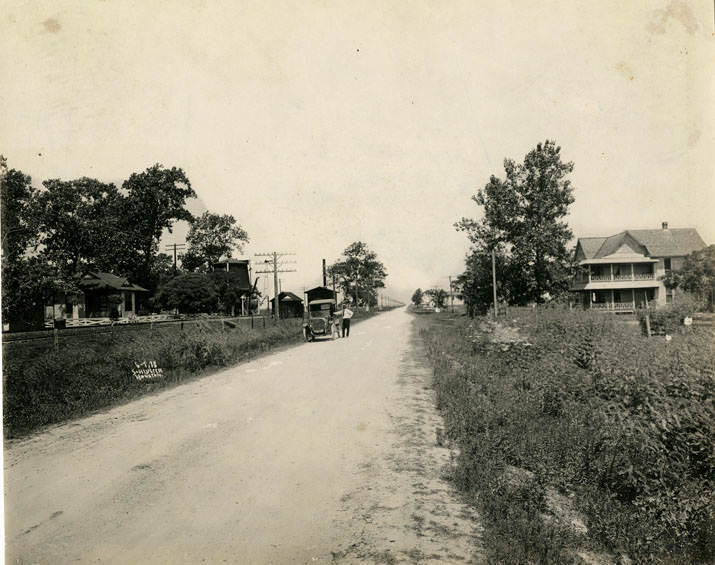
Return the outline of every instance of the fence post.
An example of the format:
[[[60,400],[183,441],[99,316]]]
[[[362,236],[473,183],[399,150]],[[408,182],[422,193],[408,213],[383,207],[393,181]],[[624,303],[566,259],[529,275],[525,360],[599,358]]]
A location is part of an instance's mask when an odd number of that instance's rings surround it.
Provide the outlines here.
[[[58,351],[59,340],[58,339],[59,336],[57,327],[56,329],[55,327],[53,330],[53,339],[54,351]]]
[[[645,293],[645,318],[647,337],[650,338],[651,336],[651,329],[649,311],[649,305],[647,297],[647,290]]]
[[[267,327],[266,326],[266,323],[265,314],[263,317],[263,328]]]
[[[255,328],[254,327],[254,319],[252,315],[251,317],[251,329]]]

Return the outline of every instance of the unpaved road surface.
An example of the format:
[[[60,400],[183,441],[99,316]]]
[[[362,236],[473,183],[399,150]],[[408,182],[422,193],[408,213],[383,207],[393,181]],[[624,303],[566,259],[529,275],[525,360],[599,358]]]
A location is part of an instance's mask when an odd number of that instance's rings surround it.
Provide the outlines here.
[[[6,556],[8,563],[108,562],[113,563],[367,563],[426,562],[460,563],[481,562],[479,520],[455,495],[444,476],[450,466],[450,450],[436,445],[437,429],[442,424],[435,411],[429,375],[408,313],[399,309],[354,325],[349,339],[299,345],[107,411],[5,446]]]

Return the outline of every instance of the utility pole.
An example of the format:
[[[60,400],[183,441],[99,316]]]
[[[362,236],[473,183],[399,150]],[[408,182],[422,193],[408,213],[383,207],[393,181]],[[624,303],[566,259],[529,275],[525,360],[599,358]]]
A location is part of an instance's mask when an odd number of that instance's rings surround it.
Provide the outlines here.
[[[256,273],[262,273],[273,274],[274,284],[274,310],[273,314],[276,321],[280,316],[278,295],[279,293],[278,273],[289,272],[296,272],[296,269],[279,269],[278,259],[285,256],[292,255],[296,255],[293,253],[279,253],[274,251],[270,253],[258,253],[254,255],[257,257],[271,257],[272,259],[265,259],[264,263],[272,263],[272,270],[256,271]]]
[[[492,249],[492,273],[493,291],[494,313],[494,318],[496,319],[498,314],[497,311],[497,295],[496,280],[495,257],[495,249]]]
[[[174,275],[178,274],[177,273],[177,249],[182,249],[187,246],[184,244],[179,244],[173,243],[175,244],[166,245],[164,249],[171,251],[173,248],[173,265]]]
[[[451,312],[454,313],[454,304],[453,300],[454,298],[453,293],[452,276],[450,275],[448,276],[449,282],[450,296],[450,300]]]

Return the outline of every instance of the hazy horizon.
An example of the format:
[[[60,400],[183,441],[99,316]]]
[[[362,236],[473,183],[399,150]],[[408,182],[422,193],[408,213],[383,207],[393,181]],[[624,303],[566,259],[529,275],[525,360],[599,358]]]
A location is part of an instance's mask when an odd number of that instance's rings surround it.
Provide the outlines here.
[[[597,3],[495,2],[416,3],[188,2],[59,2],[7,2],[1,28],[2,65],[0,147],[9,167],[22,170],[38,186],[44,179],[88,176],[116,184],[155,163],[184,168],[199,197],[188,208],[233,214],[252,239],[242,256],[271,251],[294,252],[297,272],[282,275],[283,289],[298,292],[321,281],[321,258],[333,262],[350,242],[362,240],[375,250],[389,272],[386,293],[406,301],[415,287],[447,286],[447,276],[461,273],[469,241],[452,226],[461,216],[478,217],[478,208],[469,198],[494,175],[503,176],[503,158],[519,160],[538,143],[553,138],[561,147],[564,160],[574,161],[575,202],[567,219],[576,237],[610,235],[630,228],[695,227],[707,243],[714,243],[715,109],[713,105],[713,5],[708,2]],[[185,225],[161,243],[183,242]]]

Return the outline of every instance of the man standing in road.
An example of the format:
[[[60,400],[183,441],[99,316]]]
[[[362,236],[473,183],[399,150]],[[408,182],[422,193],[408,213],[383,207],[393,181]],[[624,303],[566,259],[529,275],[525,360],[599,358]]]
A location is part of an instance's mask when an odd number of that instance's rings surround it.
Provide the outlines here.
[[[336,314],[341,316],[342,320],[342,337],[349,337],[350,329],[350,321],[353,315],[353,311],[349,309],[345,303],[344,303],[341,311],[336,312]]]

